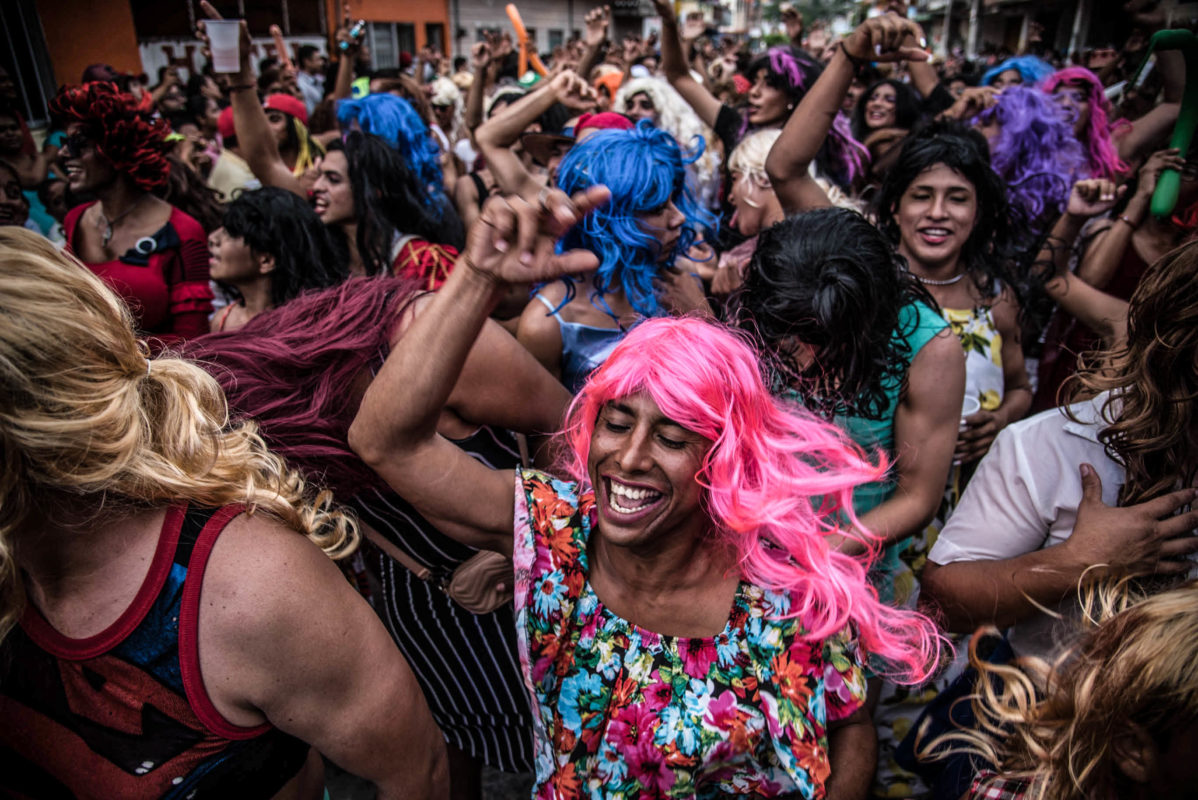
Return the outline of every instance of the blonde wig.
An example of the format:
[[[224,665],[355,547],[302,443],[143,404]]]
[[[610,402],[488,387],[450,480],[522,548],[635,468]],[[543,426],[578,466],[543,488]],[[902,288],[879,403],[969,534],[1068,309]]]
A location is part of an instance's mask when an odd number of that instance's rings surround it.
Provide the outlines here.
[[[1133,594],[1131,581],[1114,584],[1091,585],[1082,601],[1092,628],[1051,666],[1037,659],[1023,659],[1016,665],[990,665],[976,657],[976,634],[970,650],[971,664],[980,671],[976,694],[971,698],[981,727],[974,731],[948,733],[930,746],[952,742],[989,765],[1000,777],[1026,780],[1029,800],[1113,800],[1134,795],[1136,786],[1120,767],[1119,739],[1129,736],[1147,737],[1163,752],[1174,738],[1198,720],[1198,581],[1144,599]]]
[[[46,239],[19,227],[0,228],[0,485],[0,641],[10,631],[23,610],[25,593],[16,559],[18,531],[42,518],[120,513],[184,502],[216,507],[243,502],[251,513],[263,513],[306,535],[334,559],[350,554],[359,541],[354,520],[334,508],[329,492],[315,493],[280,457],[269,451],[252,423],[230,424],[225,397],[216,381],[194,363],[164,355],[148,362],[146,345],[134,336],[131,312],[101,280],[75,260],[58,252]]]
[[[718,200],[720,157],[714,145],[718,141],[713,132],[699,119],[690,106],[665,79],[648,77],[628,80],[621,85],[616,95],[612,110],[624,113],[628,100],[638,94],[646,94],[652,102],[657,112],[656,126],[671,134],[684,150],[694,150],[696,137],[702,137],[707,145],[700,157],[688,166],[687,170],[693,181],[692,189],[704,207],[711,208],[718,207]]]
[[[740,180],[760,191],[773,191],[771,183],[765,167],[766,160],[770,151],[781,134],[781,129],[762,129],[745,136],[733,151],[728,160],[728,169],[730,173],[740,173]],[[831,182],[817,176],[813,161],[809,170],[816,182],[824,191],[832,205],[838,207],[861,213],[862,209],[860,204]]]

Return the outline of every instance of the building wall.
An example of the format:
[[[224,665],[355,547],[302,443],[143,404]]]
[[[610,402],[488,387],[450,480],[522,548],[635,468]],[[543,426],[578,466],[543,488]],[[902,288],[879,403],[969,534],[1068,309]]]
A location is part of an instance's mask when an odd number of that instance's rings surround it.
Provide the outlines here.
[[[583,31],[585,14],[595,3],[578,0],[512,0],[517,7],[525,26],[534,33],[536,52],[550,51],[550,30],[561,31],[565,39],[569,38],[572,30]],[[454,21],[453,13],[456,5],[457,24],[465,34],[451,45],[455,55],[468,55],[470,48],[479,38],[479,32],[486,29],[513,30],[504,8],[510,0],[450,0],[450,30],[452,34]]]
[[[91,64],[106,63],[123,72],[141,72],[140,56],[131,11],[127,0],[37,0],[37,9],[40,17],[56,85],[79,82],[84,69]]]
[[[449,12],[449,0],[354,0],[351,4],[352,18],[365,20],[369,22],[397,22],[412,23],[415,28],[417,48],[423,48],[428,44],[425,27],[426,23],[440,23],[448,38],[452,36],[452,27]],[[343,18],[339,0],[327,0],[327,17],[329,21],[330,33],[340,25]],[[499,14],[503,14],[501,5]]]

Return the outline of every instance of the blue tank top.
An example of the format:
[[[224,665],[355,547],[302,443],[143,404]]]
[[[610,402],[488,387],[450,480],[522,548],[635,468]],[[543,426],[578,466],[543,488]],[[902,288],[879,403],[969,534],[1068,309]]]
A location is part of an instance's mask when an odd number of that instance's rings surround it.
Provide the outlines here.
[[[626,334],[627,330],[616,328],[602,328],[566,321],[560,315],[559,310],[550,300],[539,294],[535,296],[558,322],[562,343],[562,382],[573,394],[577,394],[591,373],[603,363]]]

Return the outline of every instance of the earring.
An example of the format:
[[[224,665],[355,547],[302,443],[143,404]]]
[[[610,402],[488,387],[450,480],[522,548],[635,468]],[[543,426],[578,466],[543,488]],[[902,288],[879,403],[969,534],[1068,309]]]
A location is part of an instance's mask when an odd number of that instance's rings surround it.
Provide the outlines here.
[[[787,107],[789,109],[787,110],[792,110],[795,108],[795,104],[793,103],[789,103]]]

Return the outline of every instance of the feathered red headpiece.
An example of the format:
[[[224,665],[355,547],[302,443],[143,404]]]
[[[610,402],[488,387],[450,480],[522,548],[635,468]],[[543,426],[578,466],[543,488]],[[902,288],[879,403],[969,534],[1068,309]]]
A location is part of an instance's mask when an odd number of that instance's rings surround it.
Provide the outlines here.
[[[78,122],[83,124],[94,141],[98,152],[112,163],[115,170],[128,176],[143,190],[151,191],[166,184],[169,172],[167,136],[171,131],[163,119],[149,119],[138,112],[136,100],[129,94],[121,92],[111,83],[98,81],[72,86],[65,86],[50,103],[50,112],[62,116],[65,123]]]

